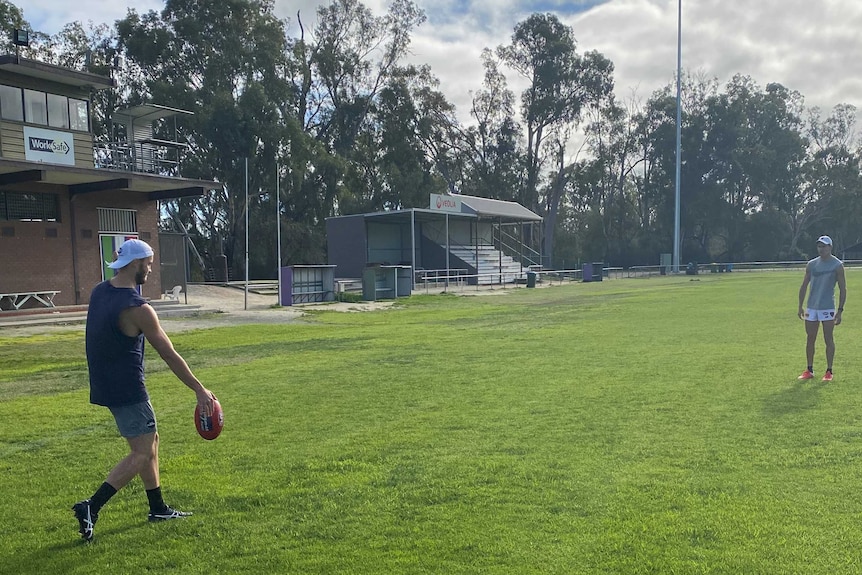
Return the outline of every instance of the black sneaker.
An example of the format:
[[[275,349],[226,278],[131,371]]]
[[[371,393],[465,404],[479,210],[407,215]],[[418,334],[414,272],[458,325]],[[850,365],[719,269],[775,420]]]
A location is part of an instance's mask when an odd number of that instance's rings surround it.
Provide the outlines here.
[[[165,509],[159,512],[150,512],[147,519],[151,522],[163,521],[191,516],[192,512],[183,512],[166,506]]]
[[[90,500],[84,500],[75,504],[72,508],[79,523],[79,532],[82,538],[87,541],[92,541],[94,534],[94,527],[98,517],[98,512],[92,511]]]

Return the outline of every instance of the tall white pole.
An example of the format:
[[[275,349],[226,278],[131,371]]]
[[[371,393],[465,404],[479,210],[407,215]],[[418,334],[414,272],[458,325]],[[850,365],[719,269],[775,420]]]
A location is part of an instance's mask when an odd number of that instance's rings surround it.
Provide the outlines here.
[[[249,272],[249,197],[248,188],[249,184],[248,179],[248,159],[246,156],[245,161],[245,276],[244,299],[244,310],[248,310],[248,294]]]
[[[277,233],[277,271],[276,269],[278,284],[278,305],[281,305],[282,297],[281,272],[282,259],[281,246],[280,206],[280,167],[278,163],[276,165],[276,190],[275,203],[276,211]]]
[[[677,77],[677,107],[676,130],[676,158],[675,181],[675,211],[674,234],[673,259],[673,269],[674,273],[679,273],[680,257],[680,193],[681,167],[681,74],[682,70],[681,63],[681,36],[682,0],[678,0],[678,24]]]

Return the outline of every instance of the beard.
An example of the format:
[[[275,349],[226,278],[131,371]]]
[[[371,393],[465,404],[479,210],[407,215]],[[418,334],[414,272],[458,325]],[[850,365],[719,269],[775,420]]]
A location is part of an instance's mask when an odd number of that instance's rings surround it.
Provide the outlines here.
[[[138,285],[142,285],[146,282],[148,274],[145,266],[141,266],[136,270],[135,277],[135,283]]]

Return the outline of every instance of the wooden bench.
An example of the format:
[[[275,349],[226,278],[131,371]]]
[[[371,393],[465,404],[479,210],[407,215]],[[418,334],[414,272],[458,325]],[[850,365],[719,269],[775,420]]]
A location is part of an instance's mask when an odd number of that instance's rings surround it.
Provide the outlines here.
[[[315,303],[327,301],[332,295],[332,291],[325,289],[323,281],[317,280],[309,281],[295,281],[292,287],[292,303],[296,304],[307,303]]]
[[[20,310],[26,303],[32,299],[40,303],[44,306],[50,308],[55,307],[53,300],[56,294],[60,293],[60,290],[46,290],[42,291],[21,292],[13,293],[0,293],[0,310],[3,310],[3,304],[7,299],[13,310]]]

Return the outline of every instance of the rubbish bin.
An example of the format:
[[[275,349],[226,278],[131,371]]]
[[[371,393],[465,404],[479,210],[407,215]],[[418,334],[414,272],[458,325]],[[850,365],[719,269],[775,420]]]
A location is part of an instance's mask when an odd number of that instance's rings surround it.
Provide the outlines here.
[[[694,262],[690,262],[687,264],[686,271],[686,275],[697,275],[698,273],[698,265]]]
[[[592,281],[596,281],[601,282],[603,279],[603,269],[604,265],[603,262],[593,262],[592,265]]]
[[[537,273],[533,271],[526,271],[526,288],[536,288],[536,279]]]
[[[582,263],[582,282],[589,282],[593,281],[593,264],[589,263]]]

